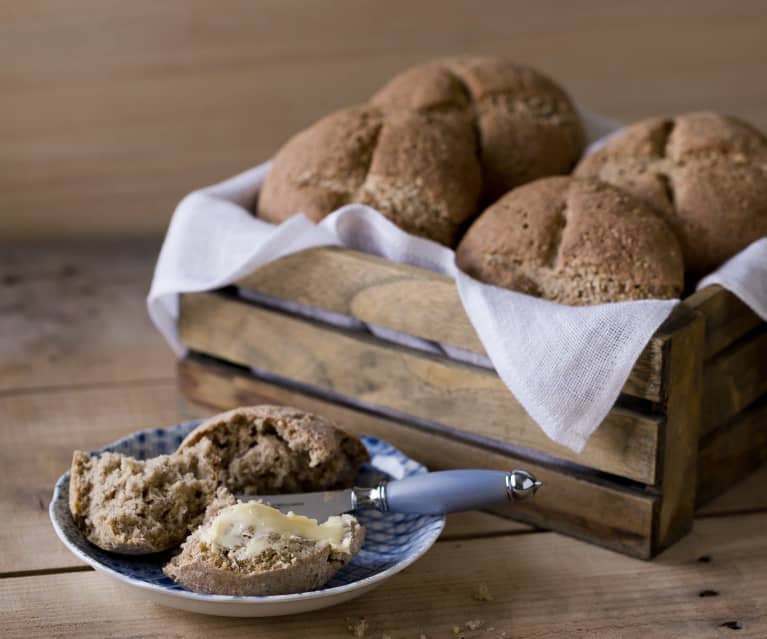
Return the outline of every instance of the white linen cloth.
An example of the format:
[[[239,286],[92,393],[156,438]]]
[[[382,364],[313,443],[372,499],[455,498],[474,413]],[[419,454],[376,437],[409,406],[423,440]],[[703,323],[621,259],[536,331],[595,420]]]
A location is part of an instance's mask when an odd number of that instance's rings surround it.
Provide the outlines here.
[[[179,294],[210,290],[229,285],[264,264],[291,253],[315,246],[341,245],[454,277],[463,305],[497,373],[532,418],[551,439],[579,453],[611,408],[643,348],[679,300],[650,300],[581,307],[568,307],[478,282],[457,269],[452,249],[405,233],[372,208],[352,204],[335,211],[316,225],[300,214],[276,226],[253,217],[248,210],[270,167],[268,162],[214,186],[195,191],[183,199],[175,211],[159,257],[147,301],[150,317],[177,354],[185,352],[178,338]],[[767,238],[762,238],[703,280],[699,286],[717,283],[734,292],[767,322]],[[614,128],[611,123],[592,117],[587,118],[592,140]],[[391,332],[372,327],[375,332],[392,338]]]

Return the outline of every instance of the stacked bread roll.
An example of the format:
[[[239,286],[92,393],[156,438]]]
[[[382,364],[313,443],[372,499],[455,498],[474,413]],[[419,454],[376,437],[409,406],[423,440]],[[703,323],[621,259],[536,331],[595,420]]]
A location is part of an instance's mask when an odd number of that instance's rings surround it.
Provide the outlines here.
[[[514,187],[543,176],[569,172],[582,152],[584,136],[580,120],[570,99],[558,85],[533,69],[494,58],[444,60],[407,70],[383,87],[368,103],[336,112],[295,136],[279,151],[259,197],[258,216],[272,222],[280,222],[300,211],[316,222],[345,203],[369,204],[409,232],[452,246],[482,206]]]
[[[301,211],[316,222],[346,203],[367,203],[408,232],[455,247],[458,267],[481,281],[567,304],[590,304],[649,298],[673,298],[682,295],[686,271],[692,278],[705,274],[758,238],[767,235],[767,140],[759,131],[738,120],[713,113],[693,113],[670,118],[652,118],[623,129],[598,150],[581,160],[571,177],[566,177],[584,150],[583,126],[570,98],[556,83],[533,69],[495,58],[444,59],[404,71],[376,93],[369,102],[334,113],[294,137],[278,152],[259,198],[257,215],[276,224]]]

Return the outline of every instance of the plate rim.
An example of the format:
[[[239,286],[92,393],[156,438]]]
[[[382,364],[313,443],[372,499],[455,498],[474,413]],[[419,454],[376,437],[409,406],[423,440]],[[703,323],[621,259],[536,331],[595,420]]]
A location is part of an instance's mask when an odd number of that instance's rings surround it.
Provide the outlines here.
[[[171,589],[125,575],[103,564],[78,548],[69,538],[61,526],[55,512],[55,506],[62,498],[63,484],[71,477],[68,469],[56,482],[48,509],[50,520],[58,538],[77,558],[91,566],[95,570],[106,574],[125,584],[147,591],[168,596],[209,603],[266,605],[296,602],[335,597],[362,588],[370,588],[406,569],[430,550],[444,530],[446,519],[445,515],[434,516],[439,525],[435,531],[433,540],[422,549],[405,559],[376,574],[342,585],[320,590],[278,595],[254,596],[229,595],[197,593],[192,591]],[[166,428],[154,428],[141,430],[123,437],[95,452],[102,452],[134,438],[142,433],[163,430],[167,431],[199,422],[203,420],[191,420]],[[375,440],[385,443],[408,460],[413,461],[427,472],[426,467],[408,456],[384,439],[371,436],[361,435],[362,439]]]

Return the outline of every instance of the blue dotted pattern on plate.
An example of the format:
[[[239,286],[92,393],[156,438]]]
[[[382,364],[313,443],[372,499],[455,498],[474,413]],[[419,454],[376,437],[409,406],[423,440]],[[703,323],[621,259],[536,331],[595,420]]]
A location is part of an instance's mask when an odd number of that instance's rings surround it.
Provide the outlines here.
[[[444,517],[379,512],[374,510],[363,510],[355,515],[367,530],[363,548],[353,560],[333,577],[321,590],[347,585],[377,574],[422,553],[433,544],[444,526]],[[88,542],[72,519],[68,506],[69,472],[58,481],[51,506],[51,515],[72,545],[84,556],[125,577],[169,590],[185,590],[162,573],[162,567],[171,556],[172,552],[133,557],[106,552]],[[425,467],[409,458],[385,441],[369,437],[361,437],[370,454],[372,463],[363,467],[355,484],[363,486],[376,486],[381,479],[391,478],[391,471],[399,478],[427,472]],[[100,450],[122,453],[142,460],[173,452],[188,433],[198,425],[200,421],[192,421],[167,429],[154,429],[142,431],[120,440]]]

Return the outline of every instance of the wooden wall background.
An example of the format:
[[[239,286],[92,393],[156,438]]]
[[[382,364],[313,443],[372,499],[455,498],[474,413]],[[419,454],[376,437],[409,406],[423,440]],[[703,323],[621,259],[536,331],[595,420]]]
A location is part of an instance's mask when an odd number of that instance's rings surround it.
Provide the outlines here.
[[[767,130],[767,2],[658,1],[516,2],[505,0],[312,1],[284,0],[79,0],[63,2],[26,1],[0,3],[0,238],[161,234],[176,202],[186,191],[225,177],[267,159],[287,136],[334,108],[362,100],[400,68],[435,56],[475,52],[507,55],[541,68],[564,83],[582,106],[625,121],[661,112],[676,112],[707,107],[740,115]]]

